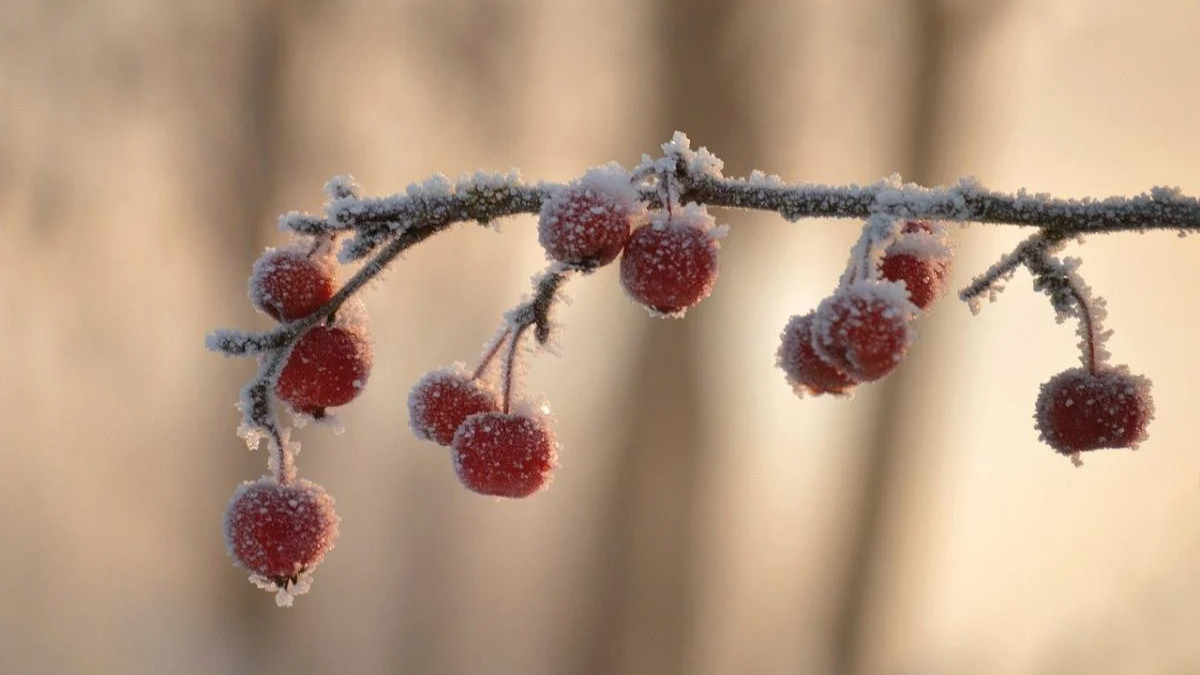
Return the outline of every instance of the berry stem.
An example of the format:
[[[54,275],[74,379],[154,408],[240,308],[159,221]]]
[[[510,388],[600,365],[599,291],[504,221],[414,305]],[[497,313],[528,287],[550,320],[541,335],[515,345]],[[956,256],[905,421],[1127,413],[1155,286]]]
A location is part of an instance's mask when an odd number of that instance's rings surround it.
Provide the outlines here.
[[[487,351],[484,357],[489,363],[503,343],[505,337],[511,335],[507,353],[502,365],[501,380],[502,411],[506,413],[510,411],[511,396],[517,363],[519,343],[525,332],[531,326],[535,328],[535,337],[539,344],[544,345],[549,341],[551,334],[550,314],[559,291],[568,278],[572,268],[558,264],[551,266],[546,272],[536,278],[534,296],[506,313],[505,324],[498,337]],[[482,374],[484,367],[482,363],[475,376]]]
[[[511,326],[505,325],[485,348],[478,365],[471,375],[471,380],[478,380],[488,368],[501,348],[511,332]]]
[[[660,185],[659,198],[661,202],[669,220],[673,217],[673,208],[678,198],[678,194],[674,190],[672,182],[673,173],[664,170],[659,176]]]
[[[286,432],[281,432],[276,426],[269,431],[268,456],[268,465],[276,481],[282,485],[288,485],[296,478],[297,474],[295,463],[294,453],[290,447]]]
[[[506,414],[510,413],[512,396],[512,391],[516,377],[515,368],[516,370],[520,339],[528,328],[530,324],[526,324],[514,328],[512,337],[505,358],[502,363],[501,386],[501,394],[502,400],[501,411]]]
[[[1081,326],[1081,331],[1084,337],[1084,358],[1088,372],[1094,375],[1098,373],[1097,343],[1098,337],[1095,323],[1090,306],[1085,297],[1069,278],[1065,281],[1070,288],[1071,294],[1077,304]]]
[[[898,226],[896,217],[881,213],[876,213],[871,216],[864,225],[859,238],[851,251],[849,264],[839,280],[838,289],[843,290],[853,283],[878,279],[878,268],[873,262],[875,250],[882,248],[882,242],[893,239]]]
[[[1061,235],[1049,232],[1041,232],[1020,245],[1014,253],[1033,275],[1035,288],[1047,294],[1058,315],[1060,322],[1068,318],[1079,319],[1079,333],[1082,339],[1082,360],[1089,373],[1096,374],[1104,358],[1101,343],[1105,336],[1100,325],[1104,313],[1102,300],[1091,296],[1090,290],[1076,271],[1078,260],[1060,259],[1050,255],[1064,243]]]

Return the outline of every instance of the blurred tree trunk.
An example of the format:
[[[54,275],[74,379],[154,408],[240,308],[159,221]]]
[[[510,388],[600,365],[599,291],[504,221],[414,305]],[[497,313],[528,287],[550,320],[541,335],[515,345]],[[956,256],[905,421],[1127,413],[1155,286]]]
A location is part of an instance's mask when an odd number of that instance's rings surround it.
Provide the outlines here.
[[[397,595],[404,603],[393,616],[396,629],[385,660],[389,672],[434,674],[447,672],[452,666],[445,661],[447,651],[455,648],[459,628],[455,616],[470,599],[454,596],[453,586],[447,584],[447,573],[470,555],[471,534],[463,528],[462,501],[441,490],[429,490],[430,476],[418,467],[405,473],[393,520],[406,542],[401,548]],[[421,23],[421,48],[439,63],[439,78],[465,93],[473,110],[489,111],[479,119],[478,137],[470,141],[479,153],[509,154],[512,139],[520,136],[510,126],[518,122],[511,65],[518,62],[525,42],[526,6],[505,0],[469,3],[448,3],[443,0],[418,0],[411,9],[412,20]],[[443,314],[447,297],[426,306],[430,312]],[[435,471],[444,472],[447,467],[438,465]]]
[[[196,149],[203,161],[194,170],[208,197],[203,207],[215,217],[213,277],[244,287],[252,262],[274,238],[275,206],[279,188],[286,179],[280,166],[291,123],[287,110],[286,68],[291,39],[306,3],[257,0],[244,6],[246,26],[236,37],[241,62],[230,71],[209,73],[201,82],[209,82],[216,91],[200,89],[195,104],[209,108],[196,113],[193,119],[199,124],[221,116],[212,106],[228,105],[233,115],[223,137],[210,129],[198,130],[192,138],[203,139],[204,147]],[[222,583],[219,599],[226,609],[217,610],[237,626],[224,632],[240,639],[238,663],[242,671],[265,675],[289,664],[279,656],[284,637],[273,598],[247,584]],[[241,442],[232,436],[229,420],[232,398],[254,370],[249,361],[242,368],[226,369],[212,381],[224,394],[212,397],[212,407],[204,413],[215,422],[198,426],[212,436],[211,447],[227,449]],[[210,494],[232,493],[236,482],[263,474],[266,456],[260,451],[252,453],[220,453],[224,460],[213,464],[219,471]],[[247,301],[241,315],[229,318],[230,325],[252,325],[254,312]],[[223,42],[232,36],[220,35],[215,38]],[[208,53],[212,45],[202,47]]]
[[[633,377],[618,418],[625,424],[614,453],[615,472],[598,527],[592,569],[581,592],[581,611],[572,671],[580,675],[669,675],[691,671],[698,545],[703,534],[698,489],[710,461],[697,356],[697,336],[712,328],[712,307],[701,306],[684,321],[638,321],[644,337],[632,367]],[[662,47],[661,77],[648,94],[661,104],[646,144],[654,147],[679,129],[689,134],[694,146],[705,145],[718,149],[731,166],[746,166],[761,148],[753,113],[761,79],[742,58],[749,51],[730,48],[734,28],[759,19],[758,2],[732,3],[719,0],[658,0],[652,13],[659,31],[654,42]]]
[[[859,464],[861,473],[855,478],[856,506],[847,520],[848,543],[840,563],[831,567],[842,572],[833,602],[831,674],[851,675],[873,671],[869,653],[875,647],[882,590],[890,580],[881,550],[885,545],[910,531],[912,524],[898,494],[903,471],[912,474],[923,460],[922,449],[909,440],[908,430],[926,386],[924,374],[909,364],[873,386],[879,389],[878,404]],[[907,141],[894,161],[905,180],[927,185],[944,179],[938,172],[938,162],[948,151],[939,141],[938,129],[951,113],[955,96],[951,57],[972,46],[978,31],[988,26],[987,19],[1007,4],[1003,2],[978,2],[953,12],[940,0],[908,0],[910,34],[902,52],[911,55],[912,62],[901,66],[909,69]],[[922,328],[922,342],[927,349],[934,336]]]

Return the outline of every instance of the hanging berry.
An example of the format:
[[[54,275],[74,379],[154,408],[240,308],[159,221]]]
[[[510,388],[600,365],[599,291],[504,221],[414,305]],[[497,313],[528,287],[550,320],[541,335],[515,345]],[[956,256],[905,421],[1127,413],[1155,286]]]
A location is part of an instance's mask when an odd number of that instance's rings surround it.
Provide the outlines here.
[[[718,238],[723,232],[703,207],[690,204],[685,207],[653,214],[650,222],[637,228],[629,239],[621,259],[620,278],[623,287],[633,299],[658,315],[681,317],[689,309],[711,294],[718,275]]]

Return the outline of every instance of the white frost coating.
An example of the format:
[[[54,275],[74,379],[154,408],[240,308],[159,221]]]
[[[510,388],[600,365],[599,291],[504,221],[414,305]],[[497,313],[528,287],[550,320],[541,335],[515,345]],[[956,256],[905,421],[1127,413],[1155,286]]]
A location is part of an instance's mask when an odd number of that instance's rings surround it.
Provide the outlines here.
[[[982,297],[986,294],[988,302],[995,302],[1000,292],[1004,290],[1007,282],[1011,280],[1017,269],[1021,264],[1023,257],[1028,254],[1028,244],[1022,244],[1012,252],[1002,255],[998,262],[991,266],[959,294],[960,299],[966,302],[972,314],[977,315],[982,311]]]
[[[593,190],[606,195],[614,199],[622,206],[633,211],[639,203],[639,195],[633,184],[632,174],[618,163],[611,162],[606,164],[590,168],[578,181],[579,185],[586,189]]]
[[[293,459],[301,452],[301,443],[290,440],[290,429],[284,428],[279,433],[282,444],[281,453],[270,452],[268,456],[268,469],[272,475],[283,482],[289,482],[295,480],[297,470]],[[284,469],[280,470],[280,459],[284,459]]]
[[[884,247],[896,239],[901,227],[901,219],[887,213],[878,212],[872,214],[864,224],[859,238],[851,249],[848,265],[839,281],[838,290],[844,289],[852,284],[877,278],[879,262],[883,255]]]
[[[407,186],[406,193],[409,198],[426,198],[450,196],[453,192],[453,185],[449,178],[443,174],[437,173],[431,176],[421,183],[414,183]]]
[[[665,160],[670,158],[672,165],[670,169],[674,170],[674,158],[680,158],[684,160],[688,173],[695,176],[705,176],[713,178],[721,178],[724,164],[722,160],[703,147],[696,151],[691,150],[690,140],[684,132],[676,131],[673,135],[671,140],[661,145]]]
[[[1060,260],[1046,255],[1042,262],[1053,274],[1035,278],[1034,288],[1048,295],[1055,310],[1056,322],[1060,324],[1070,319],[1078,320],[1076,332],[1080,339],[1079,344],[1082,365],[1086,368],[1092,367],[1090,353],[1096,366],[1105,366],[1111,355],[1105,345],[1114,332],[1103,327],[1108,315],[1106,302],[1103,298],[1093,295],[1091,288],[1078,273],[1083,261],[1075,257],[1066,257]]]
[[[361,192],[361,188],[351,175],[339,175],[331,178],[324,186],[323,191],[329,200],[348,199],[356,199]]]
[[[751,171],[750,175],[745,182],[748,187],[780,187],[785,185],[783,179],[777,175],[768,175],[761,171],[756,169]]]
[[[312,585],[312,570],[297,575],[295,582],[289,581],[281,586],[271,579],[255,574],[249,575],[249,581],[260,589],[269,592],[275,592],[275,602],[278,607],[293,607],[295,597],[308,593]]]
[[[728,226],[717,226],[715,218],[709,214],[706,206],[691,202],[681,207],[675,207],[670,216],[670,221],[682,225],[697,228],[703,231],[715,240],[723,237],[728,231]],[[667,216],[666,212],[659,212],[656,225],[660,226],[664,223]]]
[[[933,260],[948,260],[953,256],[955,247],[953,241],[942,222],[930,222],[931,231],[903,232],[885,250],[890,254],[904,254],[917,258]]]
[[[695,151],[691,149],[690,140],[683,132],[676,131],[670,141],[662,144],[663,156],[656,159],[647,154],[642,155],[641,163],[632,171],[635,176],[672,174],[676,171],[678,162],[682,160],[687,172],[693,176],[700,176],[718,179],[722,179],[723,161],[704,147]]]
[[[358,296],[351,296],[337,309],[334,325],[350,330],[361,336],[365,340],[370,342],[370,319],[363,302]]]
[[[248,450],[252,452],[258,449],[262,441],[266,440],[270,437],[264,430],[249,423],[249,405],[245,389],[244,389],[240,400],[235,403],[235,407],[242,415],[242,419],[236,431],[238,437],[243,439],[247,446]]]
[[[454,187],[454,193],[461,193],[469,191],[493,191],[512,188],[521,184],[521,176],[519,170],[513,168],[504,173],[483,171],[479,170],[472,173],[464,173],[456,181]]]
[[[221,352],[227,356],[240,356],[248,352],[253,344],[261,337],[259,332],[251,332],[235,329],[216,329],[205,336],[205,346],[208,351]]]
[[[481,171],[462,175],[453,184],[445,175],[437,174],[423,182],[409,185],[404,193],[384,197],[331,199],[325,206],[326,216],[330,223],[346,228],[351,227],[356,231],[355,236],[344,241],[338,255],[339,262],[348,263],[360,258],[408,228],[432,223],[457,221],[463,217],[463,201],[457,198],[469,193],[484,209],[501,198],[517,191],[531,192],[530,188],[522,184],[519,172],[513,168],[505,173],[490,173]]]

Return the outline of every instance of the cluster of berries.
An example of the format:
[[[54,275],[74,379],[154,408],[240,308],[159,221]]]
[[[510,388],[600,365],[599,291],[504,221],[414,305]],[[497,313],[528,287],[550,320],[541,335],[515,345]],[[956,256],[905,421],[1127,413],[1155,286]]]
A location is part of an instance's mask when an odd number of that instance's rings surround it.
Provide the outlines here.
[[[883,249],[875,264],[869,250],[864,262],[853,256],[842,286],[810,313],[791,317],[783,331],[776,361],[798,395],[848,395],[857,384],[876,381],[890,373],[903,359],[916,335],[910,321],[928,308],[942,293],[949,273],[953,252],[952,242],[941,224],[915,219],[903,223],[893,240]],[[1031,265],[1044,277],[1040,284],[1060,289],[1070,316],[1080,318],[1084,366],[1061,372],[1043,385],[1035,406],[1035,424],[1042,440],[1080,466],[1080,453],[1107,448],[1136,448],[1145,438],[1154,409],[1148,378],[1132,374],[1126,366],[1111,366],[1105,361],[1098,324],[1103,309],[1069,267],[1048,263]],[[867,268],[868,274],[856,276],[856,265]]]
[[[373,349],[361,303],[346,302],[331,321],[312,327],[302,335],[288,356],[275,384],[275,394],[296,413],[319,419],[325,416],[326,408],[344,405],[356,398],[366,384],[373,361]],[[269,250],[256,261],[250,279],[250,298],[256,308],[279,322],[289,322],[305,318],[325,305],[333,296],[336,285],[336,263],[330,249],[330,242],[318,240],[311,243],[296,243],[289,247]]]
[[[804,214],[785,187],[762,177],[740,182],[721,178],[719,161],[704,150],[694,153],[678,134],[659,161],[645,161],[633,175],[614,163],[594,169],[564,187],[524,186],[514,179],[478,176],[451,189],[443,179],[411,188],[406,196],[363,201],[346,181],[332,181],[327,218],[290,213],[283,222],[300,236],[287,247],[268,250],[255,264],[249,283],[252,304],[282,325],[262,334],[219,332],[210,338],[210,348],[232,355],[259,355],[259,375],[243,395],[244,434],[254,447],[265,436],[271,449],[271,475],[239,485],[225,511],[224,530],[229,554],[261,587],[276,591],[281,606],[308,589],[311,573],[334,544],[339,522],[330,497],[319,485],[297,478],[293,459],[298,448],[275,420],[271,403],[282,401],[298,420],[328,418],[327,409],[349,403],[363,390],[372,368],[373,350],[363,309],[353,294],[409,246],[455,223],[539,210],[538,239],[552,265],[538,282],[535,297],[506,314],[502,327],[472,370],[462,363],[430,371],[413,386],[408,399],[412,433],[450,449],[453,467],[461,483],[474,493],[505,498],[527,498],[550,484],[560,451],[547,408],[519,395],[522,341],[531,327],[539,344],[550,340],[550,312],[562,283],[572,274],[588,274],[619,259],[619,282],[628,295],[654,316],[679,317],[710,295],[718,277],[719,238],[724,234],[702,204],[680,198],[773,211],[795,218]],[[777,361],[797,395],[849,395],[857,385],[882,380],[903,361],[916,336],[912,323],[943,294],[955,250],[943,223],[903,219],[872,209],[837,289],[811,312],[791,317],[781,333]],[[1077,463],[1082,452],[1104,448],[1136,448],[1154,413],[1149,380],[1108,363],[1100,327],[1104,303],[1091,297],[1071,262],[1049,256],[1063,236],[1043,229],[959,294],[973,306],[1023,263],[1035,276],[1035,287],[1049,294],[1061,320],[1079,318],[1083,367],[1065,370],[1043,385],[1033,415],[1042,440]],[[354,230],[356,245],[343,247],[344,261],[357,260],[379,245],[384,248],[338,292],[333,242],[337,233]],[[935,213],[932,193],[899,191],[887,184],[888,203],[910,199],[908,213]],[[861,214],[861,195],[839,206],[837,193],[817,199],[819,215]],[[994,199],[965,183],[953,195],[971,191],[975,199]],[[961,221],[987,211],[953,211]]]
[[[709,295],[716,280],[719,227],[701,206],[669,204],[662,212],[647,213],[626,171],[612,165],[591,170],[578,180],[548,196],[539,213],[539,240],[550,260],[560,269],[589,273],[620,258],[620,281],[629,295],[655,315],[677,317]],[[451,448],[454,469],[462,485],[477,493],[496,497],[519,498],[530,496],[548,485],[557,462],[557,443],[545,409],[523,400],[513,404],[519,341],[526,325],[504,325],[499,338],[486,348],[478,366],[472,373],[462,363],[429,371],[412,389],[409,396],[410,425],[416,437]],[[488,379],[493,359],[502,351],[506,353],[498,386]]]
[[[590,271],[610,263],[620,256],[620,282],[630,297],[656,315],[678,317],[711,294],[718,275],[718,239],[724,232],[702,206],[693,203],[683,206],[672,202],[669,193],[662,211],[647,212],[627,172],[614,164],[590,170],[581,178],[553,194],[544,202],[539,215],[539,241],[549,259],[575,269]]]
[[[910,321],[927,308],[942,294],[949,272],[953,250],[950,238],[942,225],[924,221],[910,221],[903,224],[898,235],[884,250],[877,263],[869,251],[864,265],[868,273],[855,282],[850,274],[839,289],[810,313],[792,316],[782,332],[777,362],[795,391],[800,395],[847,394],[858,384],[880,380],[900,364],[916,335]],[[864,262],[853,257],[851,265]]]
[[[409,398],[410,424],[415,436],[451,448],[454,468],[462,484],[474,492],[497,497],[520,498],[530,496],[548,485],[557,462],[558,444],[546,413],[523,402],[515,406],[506,403],[502,395],[481,377],[483,370],[471,375],[461,364],[428,372],[411,390]]]
[[[333,546],[340,520],[333,510],[333,499],[316,483],[296,478],[290,455],[295,452],[285,436],[277,439],[279,457],[273,461],[274,474],[240,484],[226,508],[223,528],[229,553],[238,565],[251,573],[252,582],[276,592],[279,604],[290,604],[292,596],[308,591],[311,572]],[[326,409],[353,401],[366,383],[373,360],[373,350],[361,305],[351,302],[328,320],[307,329],[292,346],[275,381],[274,392],[296,415],[320,419],[327,416]],[[269,250],[255,263],[250,279],[250,298],[256,309],[283,323],[302,320],[330,302],[336,289],[336,267],[328,241],[317,240]]]

